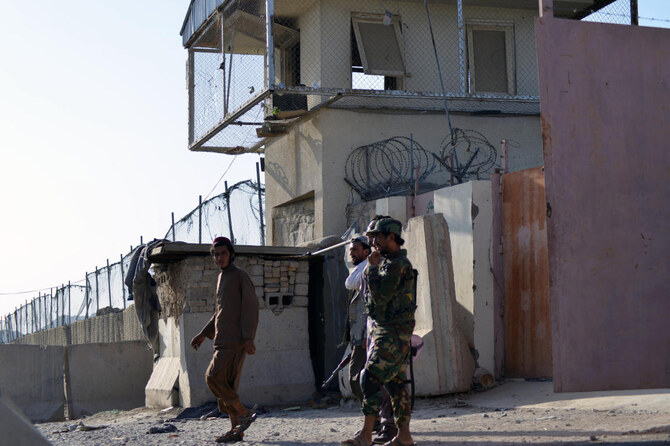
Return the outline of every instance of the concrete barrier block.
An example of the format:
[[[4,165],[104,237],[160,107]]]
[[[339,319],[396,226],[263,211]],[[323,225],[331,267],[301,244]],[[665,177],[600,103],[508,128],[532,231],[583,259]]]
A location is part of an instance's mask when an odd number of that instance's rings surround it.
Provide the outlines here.
[[[16,405],[11,400],[0,393],[0,431],[2,434],[2,444],[17,446],[46,446],[50,445],[49,441],[40,434]]]
[[[64,421],[64,404],[65,400],[64,387],[63,359],[64,347],[56,346],[42,347],[34,345],[22,345],[0,344],[0,387],[8,398],[33,422]]]
[[[408,222],[408,226],[402,237],[407,241],[408,257],[419,273],[417,284],[417,305],[415,333],[421,335],[424,340],[424,347],[420,356],[415,363],[415,375],[418,395],[435,395],[466,391],[470,389],[475,368],[475,362],[470,352],[467,341],[458,324],[449,231],[446,221],[441,214],[411,218]]]
[[[151,376],[145,388],[145,405],[149,407],[169,407],[179,405],[179,398],[178,385],[180,370],[180,361],[179,357],[161,357],[154,366]]]
[[[144,341],[129,341],[107,344],[94,344],[74,345],[67,348],[69,375],[71,410],[71,417],[76,418],[102,411],[114,409],[125,410],[143,406],[145,401],[145,387],[151,375],[152,369],[152,353]]]
[[[259,310],[259,322],[255,342],[258,353],[246,357],[240,388],[241,399],[245,402],[269,405],[303,401],[309,398],[315,389],[314,377],[309,347],[307,308],[288,307],[275,314],[270,309]],[[213,354],[213,347],[211,340],[206,340],[196,353],[190,346],[190,341],[194,335],[198,333],[210,318],[212,314],[200,313],[191,313],[180,316],[181,372],[179,379],[180,404],[186,407],[200,405],[215,399],[205,381],[205,373]]]

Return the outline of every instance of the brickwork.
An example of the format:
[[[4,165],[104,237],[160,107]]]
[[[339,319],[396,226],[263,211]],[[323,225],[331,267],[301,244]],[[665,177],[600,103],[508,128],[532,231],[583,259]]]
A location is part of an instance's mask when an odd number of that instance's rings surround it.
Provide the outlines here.
[[[174,317],[177,321],[182,313],[213,313],[216,305],[216,284],[219,271],[209,255],[201,257],[190,257],[156,269],[157,292],[161,305],[163,318]],[[248,273],[255,287],[260,309],[268,309],[279,313],[284,307],[308,307],[309,264],[307,260],[291,260],[269,259],[254,255],[242,255],[236,254],[235,264]]]

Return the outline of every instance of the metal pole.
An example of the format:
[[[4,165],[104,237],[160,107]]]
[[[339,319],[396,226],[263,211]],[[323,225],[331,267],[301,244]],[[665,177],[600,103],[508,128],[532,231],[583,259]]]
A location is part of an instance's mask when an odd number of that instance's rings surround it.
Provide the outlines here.
[[[553,0],[539,0],[539,16],[542,17],[546,17],[550,18],[553,17]]]
[[[194,92],[195,88],[194,73],[194,60],[195,58],[193,49],[189,47],[188,54],[187,68],[188,78],[188,144],[193,144],[195,137],[195,103]]]
[[[235,244],[235,242],[233,230],[231,213],[230,206],[230,193],[228,187],[227,181],[224,181],[225,190],[226,204],[228,218],[230,238],[232,243]]]
[[[71,325],[72,321],[71,304],[71,284],[69,280],[68,285],[68,325]]]
[[[120,254],[120,258],[121,278],[121,285],[122,291],[123,303],[124,311],[126,308],[126,300],[125,281],[125,277],[123,261],[123,256],[124,255]]]
[[[174,212],[171,213],[172,227],[171,225],[172,231],[172,235],[173,241],[176,241],[175,228]]]
[[[639,24],[639,17],[638,4],[638,0],[630,0],[631,25],[636,26],[640,25]]]
[[[31,314],[32,330],[33,332],[37,331],[36,328],[36,314],[35,303],[34,298],[31,302]]]
[[[96,317],[100,308],[99,305],[99,287],[98,274],[99,272],[97,266],[95,268],[95,275],[96,291]]]
[[[223,13],[219,9],[218,14],[220,21],[220,29],[221,37],[220,41],[221,45],[221,50],[222,62],[220,66],[222,73],[222,98],[224,114],[223,117],[227,116],[228,112],[228,105],[226,99],[226,81],[225,50],[225,21]]]
[[[29,331],[28,321],[28,317],[27,308],[28,302],[26,299],[24,307],[25,311],[24,322],[25,320],[25,330],[26,328],[25,334],[27,335]]]
[[[257,181],[258,187],[259,211],[260,221],[260,225],[261,245],[264,246],[265,244],[265,231],[263,213],[262,191],[261,191],[260,168],[258,161],[256,164]]]
[[[53,292],[53,288],[51,288],[50,291],[50,326],[52,329],[54,325],[53,310],[54,303]]]
[[[274,11],[274,0],[266,0],[266,52],[267,50],[266,65],[267,81],[266,88],[273,88],[275,84],[275,65],[274,48],[273,33]]]
[[[508,173],[509,168],[508,155],[508,142],[506,139],[502,139],[504,140],[501,140],[501,149],[503,161],[503,174]]]
[[[38,326],[41,330],[42,324],[42,319],[41,296],[41,292],[38,292],[38,299],[37,297],[38,303],[38,310],[37,314],[38,318]]]
[[[466,44],[463,11],[463,4],[462,0],[457,0],[457,11],[458,33],[458,41],[460,76],[460,86],[461,94],[465,95],[467,92],[467,69],[465,59],[465,50]]]
[[[198,211],[199,209],[198,216],[198,240],[201,245],[202,241],[202,195],[199,195],[199,202]]]
[[[88,319],[89,315],[89,287],[88,278],[88,274],[86,271],[85,276],[85,296],[86,310],[85,319]]]
[[[110,309],[113,307],[112,300],[111,275],[111,270],[109,262],[109,259],[107,259],[107,279],[108,285],[109,305]]]

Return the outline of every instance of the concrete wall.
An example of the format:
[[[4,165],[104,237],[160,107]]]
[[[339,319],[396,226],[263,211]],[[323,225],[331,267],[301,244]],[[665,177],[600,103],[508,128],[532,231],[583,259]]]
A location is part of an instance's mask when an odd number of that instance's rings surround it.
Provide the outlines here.
[[[100,411],[115,409],[129,409],[144,405],[144,387],[150,375],[152,366],[152,354],[143,340],[108,344],[91,344],[70,346],[0,345],[0,388],[23,412],[32,422],[64,421],[66,401],[69,402],[69,418],[73,419]]]
[[[22,345],[0,344],[0,388],[5,396],[11,399],[32,422],[64,421],[64,408],[65,398],[63,381],[64,377],[63,367],[64,347],[42,347],[34,345]]]
[[[127,410],[144,405],[144,388],[151,374],[153,353],[144,341],[130,341],[104,344],[87,344],[68,346],[67,353],[68,382],[70,406],[70,418],[79,418],[102,411],[114,409]]]
[[[344,181],[346,159],[354,148],[395,136],[412,136],[427,150],[438,154],[441,142],[448,133],[444,114],[386,114],[354,110],[326,109],[319,112],[310,120],[292,127],[287,135],[270,142],[266,148],[266,207],[270,216],[275,208],[308,193],[314,193],[314,237],[319,238],[329,235],[342,234],[347,228],[346,206],[351,200],[359,198]],[[452,123],[454,127],[479,131],[497,148],[502,139],[515,140],[519,145],[510,149],[508,160],[511,171],[542,165],[540,118],[533,116],[478,116],[452,115]],[[274,240],[272,225],[267,225],[267,240]],[[444,181],[449,180],[446,171],[441,171],[444,177]]]
[[[556,391],[574,391],[670,387],[670,300],[668,296],[668,266],[670,262],[670,197],[668,185],[670,180],[670,127],[668,123],[670,56],[670,30],[665,29],[577,22],[547,18],[537,22],[545,164],[546,198],[551,210],[547,219],[549,262],[554,387]]]
[[[305,260],[271,260],[237,253],[235,263],[247,272],[256,286],[260,309],[256,341],[257,353],[246,358],[240,385],[240,394],[243,402],[265,404],[278,404],[299,402],[308,399],[314,390],[314,374],[311,359],[308,326],[308,303],[309,263]],[[159,322],[161,356],[146,389],[146,405],[161,407],[171,405],[176,397],[181,406],[197,406],[214,399],[205,381],[205,372],[212,357],[212,341],[206,340],[197,352],[191,348],[190,341],[198,333],[211,317],[216,305],[215,293],[218,270],[211,258],[207,257],[188,257],[159,268],[157,293],[163,307],[174,309]],[[174,396],[172,388],[178,388]]]

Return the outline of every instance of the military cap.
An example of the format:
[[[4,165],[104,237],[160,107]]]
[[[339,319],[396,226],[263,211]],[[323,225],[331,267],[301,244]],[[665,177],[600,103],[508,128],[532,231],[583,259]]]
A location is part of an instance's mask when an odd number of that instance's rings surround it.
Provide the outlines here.
[[[401,236],[402,227],[402,223],[396,219],[390,218],[384,218],[377,221],[371,229],[372,224],[368,226],[368,229],[366,233],[367,236],[371,236],[377,233],[392,233]]]

